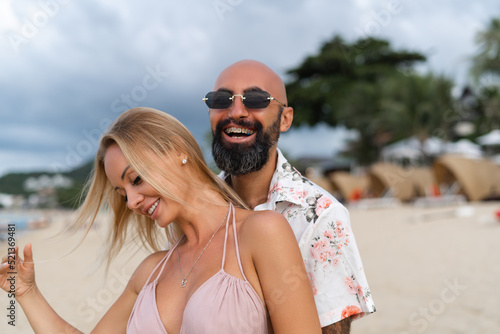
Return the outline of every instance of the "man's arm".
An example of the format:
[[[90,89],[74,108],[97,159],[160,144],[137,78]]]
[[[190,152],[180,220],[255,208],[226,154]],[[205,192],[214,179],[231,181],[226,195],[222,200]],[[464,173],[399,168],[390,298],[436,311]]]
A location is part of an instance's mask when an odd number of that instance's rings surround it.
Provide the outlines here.
[[[322,334],[349,334],[350,332],[351,322],[351,318],[347,318],[342,320],[325,327],[322,328]]]

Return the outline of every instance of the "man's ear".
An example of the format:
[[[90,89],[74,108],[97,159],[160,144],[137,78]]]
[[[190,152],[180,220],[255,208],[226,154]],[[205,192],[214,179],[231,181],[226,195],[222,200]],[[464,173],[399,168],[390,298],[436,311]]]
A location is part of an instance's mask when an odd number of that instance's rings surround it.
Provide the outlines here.
[[[281,132],[285,132],[291,127],[293,119],[293,108],[291,107],[284,107],[282,112],[281,119],[280,130]]]

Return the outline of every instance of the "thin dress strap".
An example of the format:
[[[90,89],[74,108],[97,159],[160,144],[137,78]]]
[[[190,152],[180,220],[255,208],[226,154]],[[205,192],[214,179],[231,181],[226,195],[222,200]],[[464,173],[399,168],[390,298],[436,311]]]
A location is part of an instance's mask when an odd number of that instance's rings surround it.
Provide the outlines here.
[[[226,222],[225,238],[223,250],[223,256],[222,260],[221,269],[223,269],[224,268],[226,252],[226,249],[228,234],[229,220],[232,213],[231,208],[232,208],[232,204],[230,201],[229,205],[227,217]]]
[[[180,242],[184,239],[185,235],[183,235],[174,245],[169,251],[163,258],[156,266],[151,273],[148,278],[146,282],[145,286],[149,284],[152,277],[155,272],[156,272],[160,265],[162,266],[160,271],[157,276],[156,275],[155,281],[160,277],[165,267],[165,265],[170,257],[175,248],[177,247]]]
[[[234,235],[235,249],[239,267],[241,273],[245,281],[247,281],[247,279],[244,273],[242,266],[239,252],[239,248],[236,229],[235,216],[235,211],[234,207],[231,202],[230,204],[230,208],[231,212],[228,216],[227,222],[226,223],[226,227],[225,238],[223,255],[222,268],[223,269],[225,261],[226,249],[226,248],[228,233],[229,219],[231,215],[232,217],[232,223]]]

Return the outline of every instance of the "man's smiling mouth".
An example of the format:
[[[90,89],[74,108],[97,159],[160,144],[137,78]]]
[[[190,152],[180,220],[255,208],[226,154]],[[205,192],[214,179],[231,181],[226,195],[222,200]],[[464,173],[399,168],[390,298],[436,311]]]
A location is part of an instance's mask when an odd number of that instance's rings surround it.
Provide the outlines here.
[[[237,127],[230,127],[226,129],[225,128],[224,133],[231,137],[247,137],[255,133],[255,131],[249,129]]]

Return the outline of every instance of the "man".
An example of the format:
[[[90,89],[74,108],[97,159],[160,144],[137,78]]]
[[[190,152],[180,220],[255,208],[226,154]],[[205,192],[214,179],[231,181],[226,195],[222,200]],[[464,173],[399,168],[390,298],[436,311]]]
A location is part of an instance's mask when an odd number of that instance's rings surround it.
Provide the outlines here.
[[[371,313],[375,310],[354,237],[351,230],[349,215],[345,207],[327,192],[300,175],[283,156],[277,147],[279,135],[290,128],[293,118],[293,109],[288,106],[284,83],[278,75],[264,64],[250,59],[235,63],[223,70],[216,80],[213,92],[208,93],[204,99],[209,109],[209,117],[213,134],[212,154],[217,165],[222,171],[221,175],[253,210],[274,210],[283,214],[289,222],[298,241],[313,290],[323,333],[349,333],[351,319]],[[292,271],[283,274],[283,280],[294,279]]]

